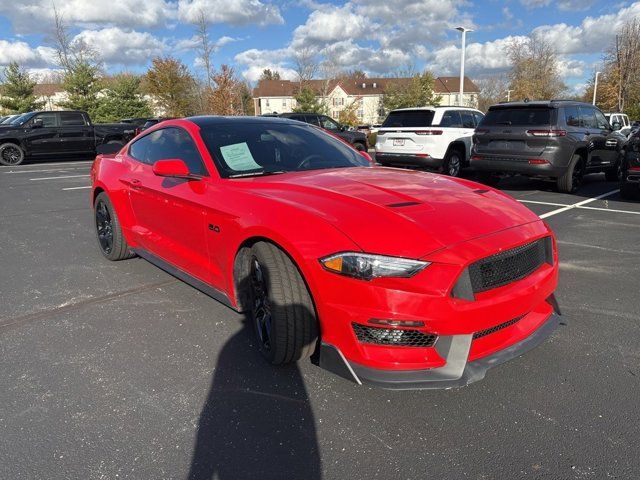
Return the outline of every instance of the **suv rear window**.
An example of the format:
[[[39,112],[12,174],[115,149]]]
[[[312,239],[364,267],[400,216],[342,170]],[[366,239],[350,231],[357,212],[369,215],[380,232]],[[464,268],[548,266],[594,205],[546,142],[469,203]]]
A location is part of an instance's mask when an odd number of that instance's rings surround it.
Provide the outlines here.
[[[382,125],[383,128],[388,127],[420,127],[431,126],[435,111],[429,110],[408,110],[406,111],[392,111],[385,120]]]
[[[551,125],[551,108],[544,108],[524,107],[522,108],[500,108],[490,109],[482,121],[482,126],[508,125],[517,126],[526,126]]]

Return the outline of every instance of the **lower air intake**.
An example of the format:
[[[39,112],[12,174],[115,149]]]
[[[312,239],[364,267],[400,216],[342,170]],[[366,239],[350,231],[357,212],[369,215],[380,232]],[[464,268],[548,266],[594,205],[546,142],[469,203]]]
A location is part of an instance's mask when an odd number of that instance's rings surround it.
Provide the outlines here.
[[[473,339],[477,339],[489,335],[513,325],[520,321],[527,314],[525,314],[503,323],[487,329],[473,333]]]
[[[411,347],[432,347],[435,343],[437,339],[437,335],[425,333],[416,330],[394,329],[371,327],[355,323],[352,325],[357,338],[360,342],[365,343],[381,345]]]

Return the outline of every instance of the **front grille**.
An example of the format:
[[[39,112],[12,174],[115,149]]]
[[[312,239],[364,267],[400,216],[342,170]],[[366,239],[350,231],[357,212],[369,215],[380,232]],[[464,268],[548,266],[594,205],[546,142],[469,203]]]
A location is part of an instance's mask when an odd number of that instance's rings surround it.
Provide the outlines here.
[[[552,263],[551,240],[549,236],[545,238],[520,246],[480,260],[469,266],[469,275],[473,292],[477,293],[503,286],[524,278],[534,272],[544,263]]]
[[[352,325],[357,338],[360,342],[381,345],[412,347],[432,347],[435,343],[437,339],[437,335],[424,333],[416,330],[398,329],[390,329],[365,326],[354,322]]]
[[[513,325],[520,321],[520,320],[526,316],[526,314],[520,316],[508,321],[490,328],[480,331],[474,333],[473,338],[474,340],[491,334]]]

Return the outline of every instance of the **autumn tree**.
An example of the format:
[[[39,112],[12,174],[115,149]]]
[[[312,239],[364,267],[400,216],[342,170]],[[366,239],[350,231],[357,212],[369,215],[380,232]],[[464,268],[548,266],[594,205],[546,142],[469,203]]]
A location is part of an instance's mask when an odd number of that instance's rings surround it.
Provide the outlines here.
[[[506,53],[510,63],[511,68],[508,75],[509,79],[509,87],[512,91],[511,100],[538,99],[549,99],[558,98],[566,89],[566,85],[561,80],[557,52],[551,43],[538,35],[533,34],[524,39],[514,39],[508,44]]]
[[[15,62],[11,62],[4,70],[3,78],[3,82],[0,88],[0,106],[12,113],[24,113],[41,108],[44,102],[38,100],[34,93],[34,89],[36,82],[31,79],[27,71],[23,69]]]
[[[222,65],[220,71],[214,74],[212,78],[213,82],[213,86],[205,91],[205,102],[208,113],[216,115],[237,115],[242,111],[240,99],[238,97],[238,83],[235,77],[234,69],[227,65]]]
[[[280,74],[278,71],[269,69],[270,68],[265,68],[262,73],[259,79],[260,81],[263,80],[280,80],[281,78]]]
[[[437,106],[440,102],[442,98],[433,91],[435,79],[431,72],[426,71],[420,74],[416,74],[406,81],[391,81],[387,83],[382,99],[382,105],[387,112],[391,110],[399,108],[420,107],[431,105]]]
[[[344,109],[339,112],[338,120],[341,124],[345,125],[354,126],[358,124],[359,120],[357,114],[357,110],[361,107],[362,98],[360,97],[355,99],[347,105],[346,105]]]
[[[475,81],[479,88],[478,101],[478,109],[484,112],[486,112],[490,106],[507,100],[508,81],[503,75],[495,75],[493,76],[481,79]]]
[[[145,91],[154,97],[159,107],[163,109],[165,115],[173,117],[180,117],[187,116],[194,111],[194,91],[196,83],[185,64],[172,57],[157,57],[152,60],[152,65],[143,78],[143,87]]]

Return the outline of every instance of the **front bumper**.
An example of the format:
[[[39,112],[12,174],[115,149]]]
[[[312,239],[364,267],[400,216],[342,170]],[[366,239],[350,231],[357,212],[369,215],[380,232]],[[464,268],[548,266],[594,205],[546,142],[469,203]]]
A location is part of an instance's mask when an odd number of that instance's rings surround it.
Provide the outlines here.
[[[423,168],[438,169],[442,167],[443,163],[443,159],[439,159],[423,154],[406,154],[394,153],[376,152],[376,162],[384,166],[400,167]]]
[[[337,347],[323,342],[320,349],[319,363],[321,367],[358,384],[369,384],[386,389],[400,390],[417,389],[441,389],[461,387],[483,379],[489,369],[522,355],[542,343],[558,327],[560,320],[559,310],[556,303],[553,307],[557,313],[552,313],[545,322],[526,338],[488,356],[472,361],[468,361],[473,335],[454,335],[440,338],[435,348],[446,361],[445,366],[424,370],[385,370],[369,368],[347,360]],[[551,301],[555,304],[555,298]]]

